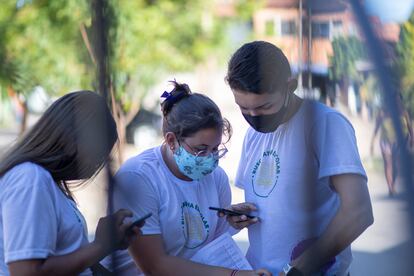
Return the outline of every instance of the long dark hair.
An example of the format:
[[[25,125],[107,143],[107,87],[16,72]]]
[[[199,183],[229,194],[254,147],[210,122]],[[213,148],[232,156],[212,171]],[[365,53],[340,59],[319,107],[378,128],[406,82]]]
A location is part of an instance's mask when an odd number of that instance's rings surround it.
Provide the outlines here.
[[[169,93],[164,92],[165,99],[160,106],[163,114],[163,132],[164,136],[168,132],[172,132],[176,135],[178,139],[189,137],[193,135],[200,130],[210,128],[214,128],[220,131],[227,137],[227,141],[231,138],[232,130],[231,126],[228,120],[222,117],[220,110],[216,104],[208,97],[202,94],[196,93],[192,93],[188,85],[183,83],[179,83],[175,81],[170,81],[174,86],[173,90]]]
[[[66,181],[73,180],[85,180],[96,174],[104,166],[110,152],[118,137],[115,122],[104,99],[96,93],[89,91],[78,91],[67,94],[56,101],[49,107],[35,125],[8,150],[0,162],[0,178],[13,167],[25,162],[32,162],[41,166],[49,172],[59,187],[67,196],[73,197]]]

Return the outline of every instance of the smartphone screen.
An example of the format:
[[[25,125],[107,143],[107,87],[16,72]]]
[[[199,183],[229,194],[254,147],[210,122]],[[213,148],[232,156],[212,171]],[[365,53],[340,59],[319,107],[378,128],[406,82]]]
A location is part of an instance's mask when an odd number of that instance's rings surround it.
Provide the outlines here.
[[[252,219],[256,217],[251,215],[250,215],[237,211],[227,209],[223,208],[215,207],[209,207],[210,210],[212,210],[223,213],[226,215],[233,216],[238,216],[245,215],[247,218]]]

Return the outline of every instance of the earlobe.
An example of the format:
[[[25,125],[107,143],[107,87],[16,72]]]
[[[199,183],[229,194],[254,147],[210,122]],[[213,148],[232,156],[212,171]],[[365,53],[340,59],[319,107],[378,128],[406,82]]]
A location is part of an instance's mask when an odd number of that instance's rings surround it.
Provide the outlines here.
[[[173,152],[174,152],[176,147],[175,144],[177,139],[176,138],[175,134],[172,132],[167,132],[165,136],[165,141],[169,149]]]

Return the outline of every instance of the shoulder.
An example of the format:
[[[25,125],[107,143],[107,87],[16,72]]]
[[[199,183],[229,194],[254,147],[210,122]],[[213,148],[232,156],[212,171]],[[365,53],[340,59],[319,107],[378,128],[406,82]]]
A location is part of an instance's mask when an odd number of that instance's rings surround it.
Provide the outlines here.
[[[224,179],[228,179],[228,177],[226,173],[222,167],[218,166],[213,172],[212,175],[216,178]]]
[[[217,187],[222,188],[228,186],[229,186],[229,179],[226,173],[222,167],[218,166],[211,174],[212,179],[213,177],[213,182],[215,183]],[[210,182],[207,178],[206,180]]]
[[[332,125],[336,127],[344,127],[342,126],[350,127],[353,129],[352,125],[348,119],[340,112],[321,103],[316,101],[305,101],[305,117],[310,120],[311,120],[310,125],[314,127],[324,127]]]
[[[157,153],[158,147],[154,148],[153,148],[146,150],[138,155],[131,158],[126,161],[120,168],[117,173],[117,174],[132,173],[139,174],[144,173],[144,175],[146,171],[150,171],[159,164],[159,158]]]
[[[118,186],[122,186],[137,189],[143,187],[155,185],[158,183],[159,175],[161,173],[160,162],[163,160],[160,160],[160,154],[158,154],[159,148],[155,147],[147,150],[136,156],[129,159],[123,164],[115,175],[115,177]]]
[[[12,179],[24,178],[33,179],[31,180],[43,179],[52,180],[52,178],[49,172],[41,166],[31,162],[25,162],[15,166],[5,173],[2,179],[4,181]]]
[[[15,166],[6,173],[0,180],[1,184],[4,188],[3,191],[8,191],[24,189],[38,189],[43,188],[52,189],[55,185],[54,181],[52,177],[48,171],[41,166],[31,162],[25,162]]]

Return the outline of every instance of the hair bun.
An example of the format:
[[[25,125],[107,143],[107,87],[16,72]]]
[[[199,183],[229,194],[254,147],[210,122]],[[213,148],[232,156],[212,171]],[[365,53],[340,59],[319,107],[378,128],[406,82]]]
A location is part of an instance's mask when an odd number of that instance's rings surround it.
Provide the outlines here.
[[[174,89],[170,92],[164,91],[161,97],[166,99],[161,103],[161,109],[165,117],[170,111],[172,107],[182,99],[191,95],[192,93],[188,85],[184,83],[179,83],[176,80],[172,81],[168,81],[174,85]]]

